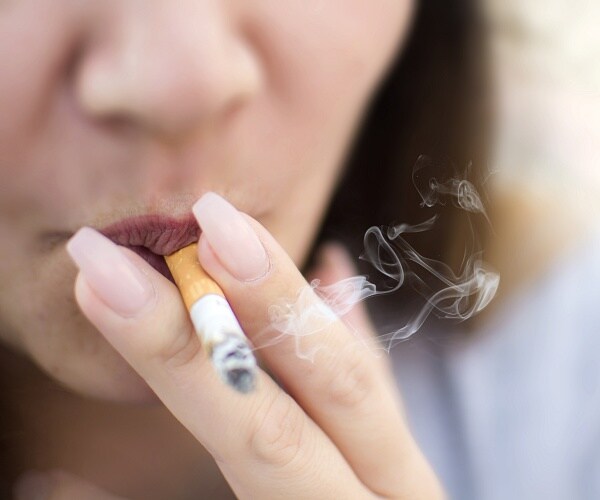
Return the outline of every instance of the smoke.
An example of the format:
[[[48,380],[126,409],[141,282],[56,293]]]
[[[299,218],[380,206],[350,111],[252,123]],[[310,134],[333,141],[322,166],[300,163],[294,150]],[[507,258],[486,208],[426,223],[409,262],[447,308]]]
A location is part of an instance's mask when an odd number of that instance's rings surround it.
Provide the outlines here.
[[[419,226],[411,226],[404,224],[388,228],[385,236],[380,228],[374,227],[369,229],[365,238],[365,247],[373,245],[372,249],[364,254],[364,258],[370,262],[379,270],[384,269],[387,276],[396,278],[398,284],[391,290],[394,291],[408,280],[413,288],[425,299],[423,306],[401,327],[380,337],[387,345],[388,350],[398,341],[407,339],[419,330],[432,311],[440,318],[464,321],[483,310],[495,296],[499,283],[499,276],[486,267],[479,252],[469,256],[463,264],[462,272],[457,276],[451,268],[442,262],[421,256],[406,240],[402,235],[427,226],[432,226],[436,219],[434,217]],[[396,256],[399,264],[395,276],[391,271],[389,264],[375,259],[382,245],[386,245],[390,248],[389,241],[393,242]],[[432,291],[429,283],[432,277],[440,283],[439,289]],[[429,279],[423,278],[423,271],[428,275]],[[371,240],[367,241],[367,236],[371,236]]]
[[[499,283],[499,275],[489,268],[483,259],[472,223],[470,241],[465,242],[465,253],[458,274],[444,262],[423,256],[407,241],[406,235],[433,230],[438,222],[438,214],[416,225],[403,224],[369,228],[364,235],[364,250],[360,258],[370,264],[385,282],[385,286],[378,287],[365,276],[355,276],[324,287],[315,279],[292,300],[282,299],[268,308],[271,326],[279,335],[268,344],[276,343],[283,336],[293,336],[296,343],[296,352],[299,357],[312,360],[319,349],[319,342],[310,342],[311,348],[303,347],[302,338],[321,332],[344,316],[358,303],[373,297],[392,294],[404,286],[409,286],[424,300],[399,327],[379,335],[380,346],[389,351],[397,343],[407,339],[420,329],[431,314],[443,319],[465,321],[482,311],[495,296]],[[444,177],[429,158],[421,156],[413,169],[413,182],[422,199],[422,207],[430,207],[450,202],[469,217],[480,216],[489,221],[483,202],[474,185],[465,178],[470,172],[470,164],[461,177]],[[357,342],[365,337],[356,332]]]
[[[441,181],[435,175],[437,171],[442,170],[442,176],[444,169],[427,157],[422,154],[417,161],[413,169],[413,182],[422,199],[422,206],[432,207],[438,204],[444,205],[449,198],[457,207],[474,214],[480,214],[484,216],[489,225],[491,224],[483,203],[475,187],[467,178],[470,174],[472,170],[472,163],[468,164],[461,178],[456,178],[452,177]]]

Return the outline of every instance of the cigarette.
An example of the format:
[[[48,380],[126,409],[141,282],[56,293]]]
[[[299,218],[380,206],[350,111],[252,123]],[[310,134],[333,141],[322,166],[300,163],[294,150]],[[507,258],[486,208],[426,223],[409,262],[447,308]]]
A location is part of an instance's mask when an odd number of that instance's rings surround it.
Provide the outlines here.
[[[248,340],[218,284],[204,271],[197,258],[197,242],[164,257],[183,299],[199,339],[206,350],[222,380],[241,393],[248,393],[255,388],[257,364]]]

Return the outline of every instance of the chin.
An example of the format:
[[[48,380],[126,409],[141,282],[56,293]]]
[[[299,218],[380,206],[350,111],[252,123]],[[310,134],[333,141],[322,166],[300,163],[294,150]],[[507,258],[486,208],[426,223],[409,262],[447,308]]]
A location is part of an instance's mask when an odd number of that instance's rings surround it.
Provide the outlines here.
[[[87,399],[94,399],[100,401],[113,402],[125,404],[158,406],[163,404],[160,400],[144,380],[128,365],[116,372],[108,372],[98,369],[96,376],[92,377],[84,375],[76,381],[70,380],[56,380],[62,385],[66,387],[72,392]]]
[[[72,353],[67,357],[63,357],[60,363],[55,363],[56,357],[50,356],[30,355],[34,364],[41,370],[49,383],[57,384],[68,390],[72,394],[88,399],[129,404],[156,405],[163,404],[141,376],[107,343],[101,347],[97,347],[93,353],[88,352]]]

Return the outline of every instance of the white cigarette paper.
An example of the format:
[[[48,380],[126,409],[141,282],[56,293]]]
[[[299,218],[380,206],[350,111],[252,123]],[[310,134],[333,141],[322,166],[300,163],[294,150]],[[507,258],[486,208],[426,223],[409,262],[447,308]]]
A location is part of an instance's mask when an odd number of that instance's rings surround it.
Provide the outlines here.
[[[197,244],[193,243],[164,258],[167,264],[189,312],[195,330],[221,378],[238,391],[244,393],[250,392],[255,386],[257,364],[248,340],[224,295],[220,287],[202,268],[197,258]]]

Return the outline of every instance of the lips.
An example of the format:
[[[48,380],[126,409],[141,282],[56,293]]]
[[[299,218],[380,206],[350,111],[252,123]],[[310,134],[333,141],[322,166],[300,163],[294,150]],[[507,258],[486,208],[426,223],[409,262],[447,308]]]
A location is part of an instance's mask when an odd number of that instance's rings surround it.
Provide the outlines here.
[[[200,233],[200,228],[191,213],[188,217],[177,219],[156,215],[149,215],[126,219],[100,230],[100,232],[117,244],[122,246],[129,247],[170,280],[174,280],[162,256],[170,254],[198,240]]]

